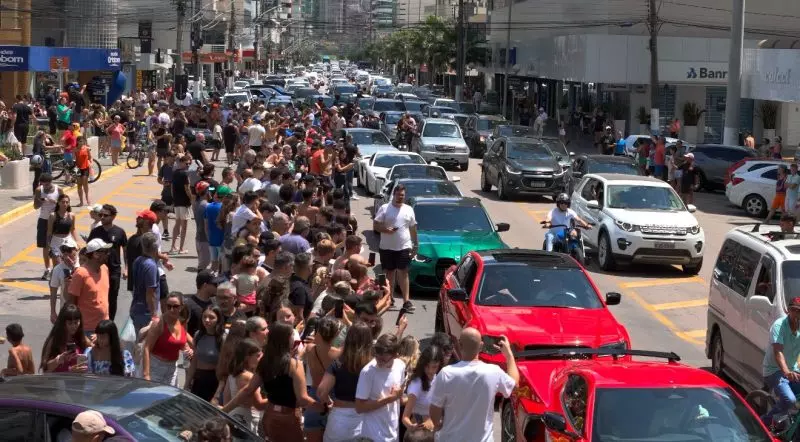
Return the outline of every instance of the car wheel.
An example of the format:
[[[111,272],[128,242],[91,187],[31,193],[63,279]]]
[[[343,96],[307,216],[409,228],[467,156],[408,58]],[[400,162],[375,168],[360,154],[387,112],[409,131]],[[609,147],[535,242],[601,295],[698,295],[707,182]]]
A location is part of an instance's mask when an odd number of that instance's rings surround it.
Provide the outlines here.
[[[704,174],[701,170],[697,170],[695,174],[695,189],[696,191],[707,190],[711,190],[709,189],[708,188],[708,183],[706,178]]]
[[[460,163],[460,167],[461,171],[467,171],[469,167],[469,161],[465,161],[467,162]]]
[[[505,400],[502,406],[501,415],[501,442],[517,442],[517,436],[516,419],[511,401]]]
[[[764,218],[768,212],[767,203],[765,199],[759,195],[755,194],[751,194],[745,198],[742,206],[746,213],[750,216],[760,218]]]
[[[702,262],[702,258],[697,264],[693,265],[683,265],[682,267],[683,273],[689,275],[693,276],[697,275],[700,271],[701,270],[703,261]]]
[[[602,232],[599,239],[597,252],[598,256],[598,263],[603,271],[613,270],[615,266],[613,255],[613,251],[609,236],[606,232]]]
[[[572,250],[571,255],[582,267],[586,267],[586,260],[585,251],[577,247]]]
[[[359,187],[363,187],[363,183],[361,179],[360,171],[356,171],[356,186]]]
[[[435,315],[435,332],[437,333],[441,332],[445,332],[444,321],[441,303],[437,301],[437,305]]]
[[[509,196],[507,190],[506,192],[505,186],[503,182],[502,175],[498,175],[497,182],[497,195],[499,199],[503,200],[507,200]]]
[[[481,190],[484,192],[490,192],[492,188],[492,184],[488,181],[488,175],[486,174],[485,167],[481,167]]]
[[[711,361],[711,372],[718,376],[722,376],[724,365],[724,349],[720,332],[716,331],[712,337],[709,353]]]

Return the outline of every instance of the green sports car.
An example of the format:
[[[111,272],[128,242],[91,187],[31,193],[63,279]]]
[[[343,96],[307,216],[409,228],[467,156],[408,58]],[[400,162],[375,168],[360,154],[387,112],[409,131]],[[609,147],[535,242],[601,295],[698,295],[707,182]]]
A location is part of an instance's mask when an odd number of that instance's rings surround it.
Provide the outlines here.
[[[510,225],[505,223],[493,224],[479,199],[462,197],[422,197],[408,201],[415,211],[419,244],[417,255],[412,259],[409,276],[412,291],[438,291],[441,286],[444,275],[447,269],[458,262],[468,251],[509,248],[499,237],[499,232],[509,231]]]

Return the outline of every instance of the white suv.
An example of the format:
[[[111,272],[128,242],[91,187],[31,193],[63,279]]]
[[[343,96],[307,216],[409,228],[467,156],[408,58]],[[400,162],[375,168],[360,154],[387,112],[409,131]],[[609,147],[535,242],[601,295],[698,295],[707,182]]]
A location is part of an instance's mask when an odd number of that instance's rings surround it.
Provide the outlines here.
[[[769,340],[770,328],[773,323],[786,315],[788,300],[800,294],[800,235],[795,233],[781,234],[778,226],[762,226],[758,224],[738,227],[727,233],[714,269],[710,286],[707,318],[706,353],[711,362],[713,372],[718,375],[727,374],[747,391],[763,387],[762,363]]]
[[[604,270],[610,270],[620,261],[655,264],[673,264],[682,265],[684,272],[693,275],[697,274],[702,266],[705,241],[703,230],[692,213],[697,209],[692,205],[685,205],[669,184],[655,178],[616,174],[586,174],[571,196],[572,207],[583,220],[595,224],[594,228],[583,233],[583,240],[596,250],[599,264]]]

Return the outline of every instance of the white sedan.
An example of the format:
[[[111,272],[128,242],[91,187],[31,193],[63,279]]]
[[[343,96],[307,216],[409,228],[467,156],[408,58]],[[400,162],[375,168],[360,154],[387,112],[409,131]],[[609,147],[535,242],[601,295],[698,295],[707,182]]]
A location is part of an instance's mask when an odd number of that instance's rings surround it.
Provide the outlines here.
[[[638,148],[641,143],[645,141],[649,142],[653,138],[649,135],[629,135],[625,140],[625,155],[631,157],[635,158]],[[678,139],[670,137],[666,137],[667,147],[673,144],[677,143]],[[688,148],[688,147],[693,146],[684,141],[684,146]]]
[[[361,173],[360,182],[364,183],[367,195],[371,195],[380,192],[385,183],[387,172],[394,166],[400,164],[426,164],[425,160],[419,154],[407,152],[401,152],[379,152],[364,160],[367,163],[359,169]]]

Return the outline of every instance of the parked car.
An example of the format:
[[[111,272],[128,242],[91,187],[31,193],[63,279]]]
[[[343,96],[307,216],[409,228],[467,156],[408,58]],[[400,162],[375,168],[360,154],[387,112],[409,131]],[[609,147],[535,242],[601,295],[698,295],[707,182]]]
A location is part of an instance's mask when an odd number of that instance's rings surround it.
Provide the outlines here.
[[[509,199],[520,193],[551,196],[555,199],[558,194],[569,190],[571,178],[570,168],[564,169],[560,164],[560,156],[541,140],[537,139],[518,137],[502,137],[495,140],[489,150],[485,153],[481,165],[481,190],[485,192],[491,191],[493,186],[497,188],[497,194],[500,199]]]
[[[736,390],[717,377],[704,370],[679,363],[680,357],[674,353],[618,349],[592,349],[563,346],[538,350],[514,352],[520,374],[520,382],[513,395],[500,404],[503,441],[570,441],[593,442],[624,441],[712,441],[725,440],[769,442],[775,440],[756,414]]]
[[[612,270],[618,262],[624,261],[649,264],[664,264],[681,265],[685,274],[696,275],[702,267],[705,244],[704,232],[693,214],[696,210],[695,206],[685,204],[669,184],[659,179],[649,177],[614,174],[586,174],[575,188],[571,198],[573,208],[582,219],[596,226],[582,233],[583,241],[596,250],[598,263],[603,270]]]
[[[226,108],[230,106],[238,107],[236,106],[250,107],[250,102],[252,97],[249,91],[242,90],[235,92],[230,92],[225,94],[222,99],[222,105]]]
[[[163,441],[176,442],[185,440],[180,434],[185,431],[194,432],[211,419],[221,419],[227,423],[231,431],[231,440],[239,442],[263,440],[234,419],[209,403],[181,389],[132,377],[83,375],[75,374],[46,374],[34,376],[16,376],[4,378],[0,384],[0,422],[4,422],[2,440],[11,441],[41,442],[62,440],[64,433],[70,434],[74,418],[83,411],[94,410],[103,414],[107,425],[114,429],[116,435],[126,440],[141,441]]]
[[[742,208],[748,215],[762,219],[768,214],[775,192],[779,166],[784,165],[788,168],[788,163],[777,161],[764,160],[749,162],[732,175],[730,182],[726,186],[725,195],[732,204]]]
[[[631,157],[636,157],[637,151],[640,145],[645,142],[649,143],[652,139],[652,135],[642,134],[636,135],[629,135],[625,140],[625,155]],[[666,137],[667,146],[674,144],[679,140],[671,137]]]
[[[609,173],[627,175],[635,175],[637,176],[642,175],[637,163],[629,157],[592,154],[577,155],[573,159],[573,165],[572,169],[573,177],[579,180],[583,176],[587,174]]]
[[[473,115],[469,117],[464,125],[464,137],[470,149],[470,155],[474,158],[482,158],[489,143],[487,141],[497,126],[506,125],[510,123],[501,116],[483,115]]]
[[[469,157],[468,148],[462,136],[460,129],[455,121],[441,118],[428,118],[422,122],[419,132],[412,139],[411,150],[420,154],[428,162],[434,161],[443,165],[458,165],[463,172],[469,168]]]
[[[380,192],[386,182],[386,173],[394,166],[400,164],[425,164],[425,160],[419,155],[415,153],[395,151],[393,152],[377,152],[369,158],[362,159],[359,169],[360,176],[358,179],[358,183],[363,183],[367,195],[371,195]]]
[[[757,156],[757,152],[753,149],[740,146],[731,146],[715,144],[700,144],[688,150],[694,155],[694,165],[696,177],[696,184],[698,189],[715,190],[724,190],[725,186],[725,177],[730,166],[746,158],[753,158]]]
[[[505,335],[514,349],[527,350],[567,347],[573,349],[587,348],[630,349],[630,337],[624,326],[616,320],[607,306],[619,304],[622,296],[618,293],[608,293],[603,297],[587,272],[570,256],[559,253],[514,248],[495,250],[475,250],[465,254],[460,261],[446,269],[436,308],[435,330],[457,339],[464,328],[473,326],[482,334],[485,344],[479,356],[482,361],[504,365],[503,355],[491,353],[491,345]]]
[[[424,177],[425,178],[403,178],[387,179],[386,183],[381,190],[375,197],[372,213],[374,217],[381,205],[391,202],[394,189],[397,185],[402,184],[405,188],[407,200],[422,197],[463,197],[463,195],[454,182],[446,179],[440,179]]]

